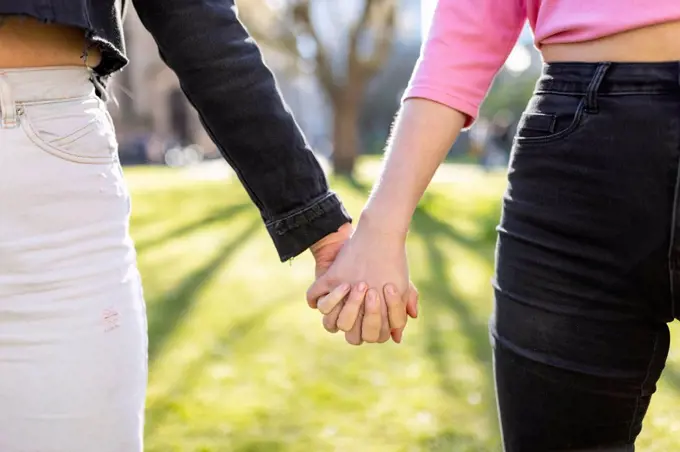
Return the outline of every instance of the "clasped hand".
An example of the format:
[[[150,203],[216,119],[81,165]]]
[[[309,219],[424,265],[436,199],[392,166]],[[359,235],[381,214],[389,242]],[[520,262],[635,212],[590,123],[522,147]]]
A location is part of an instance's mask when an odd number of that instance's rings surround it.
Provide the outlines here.
[[[382,343],[392,338],[397,343],[401,342],[408,316],[417,318],[418,293],[409,280],[405,246],[405,235],[389,234],[360,225],[355,232],[350,225],[346,224],[336,233],[329,235],[311,248],[316,261],[316,280],[307,292],[307,301],[310,307],[318,309],[323,315],[323,328],[332,333],[344,331],[347,343],[360,346],[363,342]]]

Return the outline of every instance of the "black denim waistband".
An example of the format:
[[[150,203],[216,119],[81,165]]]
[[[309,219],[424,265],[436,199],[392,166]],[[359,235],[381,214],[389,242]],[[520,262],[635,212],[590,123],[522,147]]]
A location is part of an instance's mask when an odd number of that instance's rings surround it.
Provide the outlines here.
[[[678,62],[641,63],[589,63],[581,62],[549,63],[544,65],[541,75],[536,85],[536,92],[555,92],[567,94],[581,95],[623,95],[680,93],[680,61]]]

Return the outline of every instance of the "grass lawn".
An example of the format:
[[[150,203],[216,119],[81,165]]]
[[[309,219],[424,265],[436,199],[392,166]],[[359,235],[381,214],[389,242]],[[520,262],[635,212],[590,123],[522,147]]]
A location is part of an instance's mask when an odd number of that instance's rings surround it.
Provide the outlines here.
[[[318,313],[307,308],[303,295],[312,278],[312,259],[306,255],[289,264],[280,264],[257,212],[237,181],[191,181],[176,169],[126,169],[133,195],[133,235],[136,240],[148,307],[150,342],[150,374],[146,434],[147,452],[239,452],[346,451],[351,452],[500,451],[486,323],[491,309],[490,281],[499,198],[504,188],[504,177],[463,170],[455,182],[439,182],[429,192],[415,218],[408,245],[412,277],[421,292],[421,319],[410,323],[402,345],[352,347],[322,329]],[[666,375],[653,402],[639,445],[639,451],[680,451],[680,354],[677,333]],[[334,184],[354,215],[358,214],[367,191],[341,182]]]

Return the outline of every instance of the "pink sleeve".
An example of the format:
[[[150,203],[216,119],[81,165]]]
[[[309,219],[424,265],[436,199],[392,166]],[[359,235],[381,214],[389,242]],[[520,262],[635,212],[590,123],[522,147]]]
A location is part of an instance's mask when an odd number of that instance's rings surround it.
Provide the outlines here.
[[[443,104],[468,115],[465,127],[469,127],[478,115],[479,109],[496,75],[512,50],[524,25],[526,16],[523,0],[438,0],[430,33],[422,48],[420,56],[403,99],[416,98],[423,98]]]

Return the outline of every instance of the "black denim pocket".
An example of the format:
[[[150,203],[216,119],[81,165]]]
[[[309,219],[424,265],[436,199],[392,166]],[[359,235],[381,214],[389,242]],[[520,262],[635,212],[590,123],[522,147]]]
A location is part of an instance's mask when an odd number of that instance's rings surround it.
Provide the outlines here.
[[[585,114],[585,108],[586,104],[584,96],[552,93],[537,93],[530,101],[519,122],[515,139],[518,144],[541,143],[547,143],[565,138],[578,129]]]

